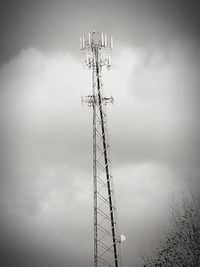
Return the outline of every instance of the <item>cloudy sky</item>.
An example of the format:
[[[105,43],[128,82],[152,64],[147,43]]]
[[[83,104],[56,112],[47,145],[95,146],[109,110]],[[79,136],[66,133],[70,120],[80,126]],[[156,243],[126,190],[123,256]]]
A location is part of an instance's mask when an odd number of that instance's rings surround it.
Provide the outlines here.
[[[112,162],[118,208],[120,230],[127,238],[122,247],[123,264],[127,267],[139,267],[140,259],[139,252],[160,238],[162,231],[167,229],[169,217],[167,204],[174,195],[178,197],[190,184],[198,185],[200,174],[200,88],[200,55],[199,51],[200,39],[199,1],[171,0],[88,0],[84,1],[78,0],[46,0],[40,1],[0,0],[0,142],[0,264],[5,267],[62,267],[93,266],[92,167],[92,112],[89,108],[81,106],[81,96],[91,93],[91,72],[82,68],[83,57],[79,49],[79,36],[94,29],[112,35],[114,39],[114,50],[112,54],[113,67],[111,72],[104,72],[104,92],[115,97],[115,104],[108,108],[109,133],[111,142]]]

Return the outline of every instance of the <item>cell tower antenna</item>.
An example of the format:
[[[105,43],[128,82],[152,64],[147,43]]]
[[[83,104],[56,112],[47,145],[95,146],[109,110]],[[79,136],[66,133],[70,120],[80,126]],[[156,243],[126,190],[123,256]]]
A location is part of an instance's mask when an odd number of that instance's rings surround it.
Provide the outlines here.
[[[107,116],[105,108],[105,105],[113,102],[113,97],[106,97],[103,95],[102,72],[102,68],[105,67],[109,70],[111,66],[111,58],[102,58],[102,50],[107,49],[113,50],[113,37],[108,38],[106,34],[93,31],[85,35],[80,38],[80,47],[86,55],[86,59],[84,63],[92,72],[92,94],[82,98],[82,102],[92,107],[93,109],[93,178],[94,200],[94,267],[101,267],[105,266],[110,267],[122,267],[121,259],[120,244],[122,240],[119,234],[117,215],[113,183],[113,177],[111,173],[110,152],[110,145],[108,141],[107,128]]]

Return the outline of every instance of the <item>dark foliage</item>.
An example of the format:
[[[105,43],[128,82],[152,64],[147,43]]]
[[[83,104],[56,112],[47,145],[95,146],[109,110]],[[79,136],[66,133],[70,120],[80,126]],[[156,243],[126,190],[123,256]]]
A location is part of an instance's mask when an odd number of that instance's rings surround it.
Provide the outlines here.
[[[166,235],[164,239],[160,242],[160,246],[154,250],[150,256],[142,255],[142,258],[144,262],[143,267],[196,267],[200,266],[200,194],[190,189],[188,194],[183,197],[181,204],[177,205],[171,205],[170,207],[172,223],[171,229]]]

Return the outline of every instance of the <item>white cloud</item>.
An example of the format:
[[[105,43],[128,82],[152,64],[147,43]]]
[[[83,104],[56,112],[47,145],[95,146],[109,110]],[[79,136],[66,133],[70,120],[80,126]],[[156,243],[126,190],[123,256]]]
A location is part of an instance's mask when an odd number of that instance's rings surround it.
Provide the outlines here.
[[[6,214],[11,219],[18,218],[22,225],[37,238],[43,232],[43,239],[50,232],[55,233],[47,238],[49,242],[61,246],[64,252],[64,247],[78,246],[80,240],[85,244],[84,249],[79,246],[79,256],[92,247],[92,127],[92,113],[90,109],[81,107],[80,95],[89,94],[91,90],[91,72],[83,70],[80,62],[67,53],[44,54],[33,48],[21,51],[19,55],[3,66],[0,71],[1,102],[6,116],[8,135],[2,138],[13,157],[12,164],[8,165],[12,174],[5,183],[1,197]],[[114,172],[117,195],[119,202],[120,220],[124,233],[131,244],[130,238],[134,240],[133,235],[148,234],[153,228],[156,222],[162,222],[167,216],[164,205],[169,195],[182,187],[182,178],[191,172],[187,160],[190,156],[191,144],[188,140],[188,133],[182,132],[188,125],[182,113],[182,106],[179,100],[181,89],[183,85],[185,94],[189,96],[185,65],[180,65],[189,60],[179,52],[180,57],[167,59],[161,52],[149,54],[140,49],[122,48],[114,53],[113,72],[104,73],[105,91],[107,95],[113,94],[116,100],[114,106],[109,108],[109,119]],[[179,85],[184,74],[184,84]],[[196,149],[191,158],[195,158],[197,154]],[[182,168],[182,161],[187,164]],[[16,222],[15,228],[20,227]],[[189,102],[188,108],[192,106]]]

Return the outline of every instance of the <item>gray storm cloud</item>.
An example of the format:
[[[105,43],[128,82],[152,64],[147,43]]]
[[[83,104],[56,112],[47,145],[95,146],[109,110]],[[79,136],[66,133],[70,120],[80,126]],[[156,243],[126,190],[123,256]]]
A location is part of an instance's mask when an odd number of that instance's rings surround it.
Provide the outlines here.
[[[91,247],[92,239],[92,205],[91,136],[91,111],[86,107],[81,107],[80,96],[84,90],[80,90],[83,84],[88,86],[86,93],[90,91],[90,72],[82,70],[80,63],[74,58],[66,53],[45,54],[35,49],[31,48],[23,51],[8,63],[3,65],[0,73],[4,113],[9,119],[6,125],[9,135],[2,135],[2,143],[7,140],[5,149],[8,153],[7,168],[7,173],[1,172],[2,176],[7,175],[4,179],[4,186],[1,191],[2,205],[1,214],[8,222],[6,234],[12,241],[13,253],[17,245],[12,239],[19,240],[20,234],[16,238],[14,233],[20,231],[25,248],[30,245],[30,249],[24,250],[23,246],[17,254],[24,258],[31,251],[37,254],[39,258],[47,254],[51,263],[51,251],[64,262],[69,262],[71,257],[73,266],[73,247],[78,247],[82,242],[87,244],[84,250],[78,248],[79,260],[87,262],[90,257],[85,255],[92,255]],[[198,164],[190,158],[192,149],[192,157],[197,158],[199,151],[197,142],[195,150],[191,146],[190,133],[183,133],[183,129],[188,129],[188,117],[194,115],[192,103],[188,103],[191,114],[185,117],[183,113],[183,107],[179,100],[179,90],[178,85],[187,73],[184,62],[190,63],[181,53],[174,58],[172,53],[170,62],[164,55],[155,53],[148,56],[144,51],[122,47],[117,51],[118,57],[114,65],[112,73],[104,73],[105,79],[105,92],[107,85],[114,90],[107,90],[108,94],[114,93],[116,100],[115,106],[109,108],[111,144],[113,148],[113,165],[116,175],[116,188],[121,216],[121,224],[123,232],[128,233],[129,246],[124,245],[126,254],[131,255],[130,247],[141,238],[144,240],[144,231],[148,237],[155,231],[155,226],[168,217],[164,210],[166,200],[173,193],[178,193],[184,186],[189,179],[195,180],[198,170]],[[147,214],[147,210],[151,210],[147,226],[144,218]],[[36,250],[38,241],[41,241],[42,252]],[[184,83],[184,90],[187,96],[187,84]],[[80,79],[73,81],[78,73]],[[196,141],[192,136],[192,142]],[[69,254],[65,255],[65,249]]]
[[[59,0],[55,2],[51,0],[41,1],[28,1],[22,0],[14,1],[10,0],[8,1],[1,1],[0,15],[2,24],[1,31],[3,37],[0,44],[0,55],[1,61],[7,60],[14,55],[17,55],[22,48],[27,48],[31,46],[47,51],[63,51],[68,50],[75,55],[77,55],[77,36],[81,35],[85,32],[95,29],[101,31],[107,31],[108,34],[115,36],[115,40],[138,47],[147,47],[152,43],[159,45],[165,50],[172,40],[192,41],[199,42],[199,4],[198,0],[185,1],[179,0],[170,1],[156,0],[121,0],[99,1],[87,0],[83,2],[77,0],[73,1]]]

